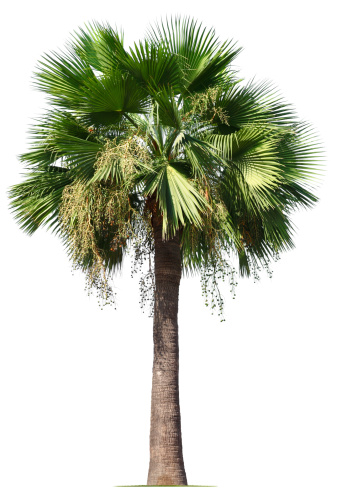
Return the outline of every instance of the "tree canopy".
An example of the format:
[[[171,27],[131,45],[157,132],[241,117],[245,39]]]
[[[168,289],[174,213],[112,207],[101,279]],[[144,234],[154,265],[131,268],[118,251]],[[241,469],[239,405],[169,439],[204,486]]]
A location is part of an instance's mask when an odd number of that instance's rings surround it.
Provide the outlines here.
[[[183,272],[210,272],[214,283],[218,275],[227,273],[227,255],[238,255],[240,275],[248,275],[259,266],[264,266],[281,252],[293,247],[293,227],[290,214],[299,207],[311,208],[317,199],[309,187],[317,174],[320,147],[310,126],[298,119],[292,106],[286,103],[272,84],[241,81],[232,63],[241,50],[232,41],[220,42],[213,29],[207,29],[192,19],[173,18],[150,28],[145,38],[127,49],[121,33],[107,25],[93,23],[74,33],[64,52],[52,52],[43,56],[34,75],[35,87],[47,95],[49,109],[31,128],[32,143],[29,151],[19,158],[28,166],[24,181],[10,189],[11,204],[20,227],[31,235],[40,226],[48,226],[62,238],[74,264],[86,272],[91,286],[95,285],[106,295],[109,289],[107,276],[120,266],[127,249],[133,246],[139,252],[154,252],[151,234],[151,213],[157,209],[162,216],[163,236],[167,241],[179,231]]]

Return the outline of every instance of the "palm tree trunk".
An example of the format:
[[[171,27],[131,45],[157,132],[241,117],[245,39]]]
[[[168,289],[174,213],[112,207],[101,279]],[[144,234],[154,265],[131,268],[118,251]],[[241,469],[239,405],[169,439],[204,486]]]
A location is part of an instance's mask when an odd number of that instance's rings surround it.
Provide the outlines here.
[[[181,421],[179,399],[179,358],[178,335],[178,301],[181,272],[181,258],[179,238],[178,232],[174,238],[167,241],[162,241],[162,218],[153,214],[152,219],[154,232],[155,248],[155,300],[153,333],[154,345],[150,439],[150,461],[147,485],[187,485],[187,480],[183,460],[181,430]]]

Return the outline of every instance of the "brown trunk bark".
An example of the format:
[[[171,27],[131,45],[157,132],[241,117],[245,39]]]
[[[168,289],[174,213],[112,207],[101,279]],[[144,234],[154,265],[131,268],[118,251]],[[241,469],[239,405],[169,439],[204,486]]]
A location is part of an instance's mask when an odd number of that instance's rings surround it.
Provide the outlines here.
[[[150,461],[147,485],[188,485],[183,460],[181,430],[181,420],[179,400],[179,358],[178,335],[178,301],[181,272],[181,258],[179,238],[178,232],[172,240],[162,241],[162,218],[153,213],[152,220],[154,233],[155,247],[155,300],[153,334],[154,344],[154,355],[152,389],[150,440]]]

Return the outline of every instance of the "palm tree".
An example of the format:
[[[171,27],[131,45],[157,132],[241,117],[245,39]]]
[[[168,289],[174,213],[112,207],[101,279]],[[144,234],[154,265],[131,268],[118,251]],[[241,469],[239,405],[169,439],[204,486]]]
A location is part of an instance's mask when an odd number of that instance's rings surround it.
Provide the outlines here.
[[[122,35],[108,25],[92,24],[74,34],[65,52],[44,55],[34,76],[37,88],[47,94],[51,109],[32,127],[32,146],[21,158],[28,168],[25,180],[10,189],[11,205],[20,227],[30,234],[44,224],[61,237],[74,264],[85,272],[90,288],[94,287],[105,301],[113,300],[109,277],[121,266],[124,255],[133,248],[138,258],[153,254],[154,260],[150,290],[154,291],[154,319],[153,328],[154,350],[148,485],[187,485],[187,480],[183,461],[178,376],[178,298],[181,275],[202,272],[205,292],[212,285],[213,304],[222,309],[222,298],[216,294],[217,277],[228,275],[233,287],[235,279],[229,264],[231,255],[238,255],[240,274],[248,276],[260,266],[265,266],[282,251],[293,247],[290,215],[297,207],[311,207],[317,200],[308,187],[315,174],[319,148],[309,126],[297,119],[292,107],[286,104],[270,84],[242,83],[231,64],[240,51],[231,41],[220,43],[213,29],[206,30],[194,20],[176,18],[158,24],[148,32],[145,39],[126,50]]]

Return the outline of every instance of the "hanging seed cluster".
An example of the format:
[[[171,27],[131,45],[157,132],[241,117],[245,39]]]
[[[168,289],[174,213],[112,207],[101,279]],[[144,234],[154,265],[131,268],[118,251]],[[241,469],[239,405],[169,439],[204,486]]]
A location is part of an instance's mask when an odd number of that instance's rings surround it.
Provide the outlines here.
[[[154,309],[155,278],[154,271],[154,245],[153,232],[151,223],[151,219],[145,209],[144,213],[144,217],[138,218],[136,226],[135,239],[132,246],[133,250],[133,258],[131,261],[131,277],[133,278],[135,274],[140,274],[139,284],[140,296],[140,307],[144,313],[147,307],[149,317],[153,317]]]
[[[128,186],[131,183],[132,177],[136,169],[137,164],[142,163],[146,165],[151,163],[151,157],[140,138],[138,131],[134,135],[124,138],[115,138],[110,140],[106,140],[104,148],[99,155],[95,165],[96,170],[100,173],[103,173],[104,178],[114,181],[119,181],[124,185]]]
[[[205,240],[205,245],[209,253],[209,258],[205,264],[201,266],[200,270],[202,295],[206,306],[212,308],[212,315],[215,311],[221,319],[221,322],[225,321],[224,316],[224,301],[220,289],[220,283],[228,283],[230,287],[230,292],[235,300],[237,281],[236,283],[237,272],[230,262],[229,252],[229,248],[221,243],[227,241],[221,236],[222,229],[225,225],[228,217],[228,212],[226,206],[220,201],[217,193],[213,193],[209,186],[197,188],[208,200],[209,206],[202,218],[203,225],[200,231],[192,226],[189,231],[189,242],[193,252],[196,253],[201,241]]]
[[[218,96],[221,94],[222,90],[218,87],[212,87],[203,92],[189,97],[190,107],[191,105],[191,111],[186,114],[186,119],[189,120],[193,119],[197,115],[201,115],[201,120],[203,123],[203,115],[207,117],[208,121],[213,121],[217,116],[223,124],[229,125],[229,117],[227,113],[223,111],[222,107],[217,105]],[[209,109],[212,114],[208,115]]]
[[[106,185],[101,182],[93,183],[88,185],[81,182],[75,182],[64,189],[59,215],[61,228],[66,238],[70,256],[74,267],[85,271],[88,291],[95,289],[99,298],[104,304],[113,302],[114,297],[112,289],[108,281],[109,276],[105,264],[105,253],[99,244],[100,240],[109,247],[111,251],[117,250],[119,246],[125,245],[131,233],[130,219],[131,209],[128,196],[124,190]]]
[[[205,301],[205,305],[208,307],[210,306],[212,310],[212,315],[216,311],[222,322],[226,320],[223,315],[224,311],[224,300],[221,294],[219,285],[219,281],[226,282],[230,285],[230,292],[235,300],[236,295],[235,289],[237,285],[236,278],[236,271],[226,259],[218,258],[217,260],[213,259],[201,268],[201,281],[202,295]]]
[[[75,182],[64,189],[59,213],[59,217],[62,231],[65,237],[74,269],[80,269],[86,273],[86,288],[90,294],[95,289],[100,305],[104,305],[114,303],[115,295],[109,283],[110,274],[107,269],[106,258],[108,252],[116,252],[126,245],[129,239],[136,237],[135,229],[142,231],[143,223],[139,225],[137,221],[141,218],[141,214],[131,206],[129,195],[132,185],[132,177],[135,171],[135,166],[141,162],[145,164],[150,163],[150,156],[139,140],[138,134],[124,138],[114,138],[106,141],[104,146],[95,163],[95,176],[97,180],[90,183]]]
[[[152,253],[150,249],[144,247],[136,248],[134,265],[136,266],[139,265],[140,269],[139,290],[140,288],[140,306],[143,311],[147,308],[149,317],[153,317],[154,311],[155,287],[154,261]],[[143,272],[143,265],[147,263],[147,271]]]

